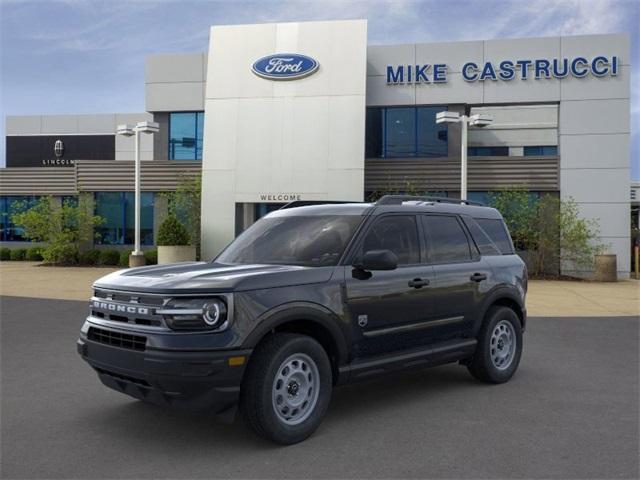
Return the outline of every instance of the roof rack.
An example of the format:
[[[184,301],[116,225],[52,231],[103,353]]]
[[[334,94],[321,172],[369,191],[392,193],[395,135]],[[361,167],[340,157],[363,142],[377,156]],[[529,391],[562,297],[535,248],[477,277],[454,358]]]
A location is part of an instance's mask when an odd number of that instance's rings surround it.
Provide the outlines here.
[[[334,204],[362,203],[363,202],[349,201],[313,200],[297,200],[288,203],[282,206],[279,210],[294,208],[299,207],[315,205]]]
[[[398,195],[397,195],[385,195],[376,202],[376,205],[400,205],[404,202],[411,201],[418,201],[438,203],[458,204],[462,204],[478,206],[485,206],[482,203],[473,201],[445,197],[429,196]]]

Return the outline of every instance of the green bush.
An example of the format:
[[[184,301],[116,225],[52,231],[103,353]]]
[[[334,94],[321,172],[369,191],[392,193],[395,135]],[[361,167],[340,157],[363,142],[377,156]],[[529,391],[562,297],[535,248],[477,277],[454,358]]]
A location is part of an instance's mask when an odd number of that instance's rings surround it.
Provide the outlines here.
[[[31,261],[42,261],[43,257],[42,258],[41,247],[32,247],[27,249],[26,256],[26,260]]]
[[[78,254],[81,243],[90,240],[94,237],[94,228],[100,225],[105,221],[101,217],[93,215],[92,201],[84,195],[80,195],[77,200],[66,200],[61,204],[50,197],[42,197],[33,205],[25,201],[14,205],[10,221],[24,229],[24,236],[33,241],[46,243],[41,249],[44,262],[54,264],[73,264],[78,262]]]
[[[79,253],[77,246],[74,244],[50,244],[47,248],[42,251],[43,261],[46,263],[57,265],[73,265],[78,263]]]
[[[119,266],[124,267],[128,267],[129,265],[129,257],[131,252],[127,250],[125,250],[120,252],[119,262]]]
[[[118,266],[120,258],[120,253],[116,250],[101,250],[99,255],[99,259],[98,264],[104,266]]]
[[[11,249],[10,258],[13,261],[21,261],[25,260],[26,256],[27,250],[26,248],[17,248],[12,250]]]
[[[3,261],[10,260],[11,252],[11,250],[10,249],[6,247],[2,247],[1,249],[0,247],[0,261]]]
[[[144,252],[145,259],[147,265],[153,265],[157,264],[157,250],[149,250]]]
[[[157,244],[163,246],[180,246],[189,245],[190,236],[187,230],[181,222],[177,218],[174,214],[169,214],[164,220],[160,226],[158,232],[158,237]]]
[[[79,259],[80,264],[85,265],[94,266],[98,264],[100,256],[100,251],[96,249],[85,251],[80,254]]]

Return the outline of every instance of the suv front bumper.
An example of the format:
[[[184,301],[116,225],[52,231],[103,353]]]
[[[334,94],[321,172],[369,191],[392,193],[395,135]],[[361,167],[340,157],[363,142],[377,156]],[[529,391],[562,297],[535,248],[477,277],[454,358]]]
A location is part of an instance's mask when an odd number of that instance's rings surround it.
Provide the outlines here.
[[[104,344],[88,339],[84,334],[77,340],[77,349],[82,358],[97,372],[102,383],[108,387],[144,401],[160,405],[213,413],[222,420],[231,421],[234,417],[239,396],[242,377],[252,350],[179,351],[148,349],[141,351]],[[243,363],[239,365],[238,357],[244,357]],[[236,357],[234,362],[230,362],[230,357]]]

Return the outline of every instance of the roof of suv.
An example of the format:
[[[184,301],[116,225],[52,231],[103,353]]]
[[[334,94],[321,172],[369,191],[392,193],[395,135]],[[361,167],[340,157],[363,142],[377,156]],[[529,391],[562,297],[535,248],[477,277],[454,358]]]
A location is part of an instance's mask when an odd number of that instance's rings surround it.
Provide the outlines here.
[[[476,218],[503,219],[497,209],[477,204],[470,204],[454,199],[434,199],[434,197],[387,196],[375,203],[333,203],[298,206],[295,201],[269,214],[269,216],[327,215],[372,215],[393,212],[402,212],[425,213],[425,212],[463,214]],[[418,200],[418,198],[425,198],[425,200]]]

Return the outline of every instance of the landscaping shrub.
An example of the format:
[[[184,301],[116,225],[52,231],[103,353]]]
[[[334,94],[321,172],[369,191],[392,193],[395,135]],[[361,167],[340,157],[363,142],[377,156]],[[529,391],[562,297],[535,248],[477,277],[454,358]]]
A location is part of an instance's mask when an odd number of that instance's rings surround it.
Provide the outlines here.
[[[92,249],[81,253],[79,258],[80,264],[85,265],[94,266],[98,264],[100,256],[100,251],[96,249]]]
[[[158,259],[157,250],[149,250],[144,252],[145,259],[147,265],[156,265]]]
[[[180,246],[189,245],[190,236],[187,230],[174,214],[169,214],[164,220],[160,226],[158,232],[158,237],[157,244],[163,246]]]
[[[43,262],[58,265],[73,265],[78,263],[79,253],[77,246],[74,244],[58,244],[57,243],[48,245],[45,249],[42,250]]]
[[[22,202],[15,205],[11,217],[12,222],[23,227],[25,236],[33,241],[43,242],[47,244],[41,249],[43,259],[46,263],[59,264],[73,264],[78,262],[79,245],[83,242],[92,239],[94,227],[101,225],[104,221],[101,217],[93,215],[93,209],[90,200],[82,195],[76,200],[65,200],[61,205],[50,197],[41,197],[33,206],[28,202]]]
[[[10,260],[11,252],[11,250],[10,249],[6,247],[2,247],[1,249],[0,247],[0,261],[5,261]]]
[[[124,267],[128,267],[129,265],[129,259],[130,251],[126,250],[120,252],[119,262],[119,266]]]
[[[99,257],[99,265],[108,266],[118,266],[120,258],[120,253],[116,250],[101,250]]]
[[[26,248],[17,248],[12,250],[11,249],[10,258],[13,261],[21,261],[25,260],[26,256],[27,250]]]
[[[42,258],[41,247],[32,247],[27,249],[26,256],[26,260],[31,261],[42,261],[43,257]]]

